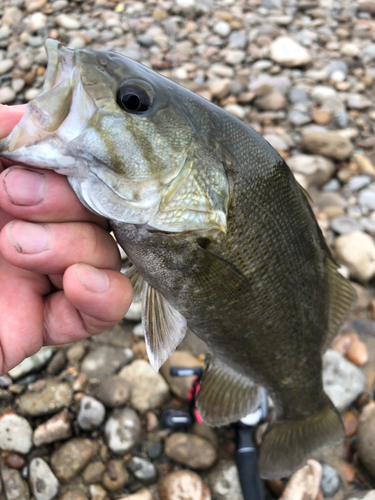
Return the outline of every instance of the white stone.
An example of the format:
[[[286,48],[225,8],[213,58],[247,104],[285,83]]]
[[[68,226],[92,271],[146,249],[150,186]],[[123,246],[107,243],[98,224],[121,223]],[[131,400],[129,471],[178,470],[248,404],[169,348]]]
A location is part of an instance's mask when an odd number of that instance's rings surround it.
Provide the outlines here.
[[[221,20],[222,21],[218,21],[214,26],[213,31],[217,34],[222,37],[224,37],[228,36],[231,31],[230,25],[225,21]]]
[[[350,362],[337,352],[330,349],[323,355],[323,385],[325,393],[328,395],[334,405],[340,412],[344,410],[365,390],[366,384],[366,377],[354,364]]]
[[[29,467],[29,480],[32,491],[36,500],[52,500],[57,495],[59,486],[58,480],[44,460],[40,458],[35,458],[31,460]]]
[[[290,478],[279,500],[302,500],[315,499],[319,492],[319,488],[322,475],[322,467],[320,463],[311,459],[307,461],[307,465],[295,472]]]
[[[0,88],[0,104],[6,104],[10,103],[15,100],[16,94],[12,88],[8,87],[4,87]]]
[[[16,78],[12,80],[12,89],[17,93],[22,91],[25,85],[25,83],[23,79],[21,78]]]
[[[27,374],[40,368],[47,363],[52,356],[56,349],[56,347],[52,346],[48,346],[41,348],[38,352],[22,361],[20,364],[8,372],[8,373],[13,379],[17,379]]]
[[[311,61],[311,57],[308,51],[301,45],[292,39],[288,37],[277,37],[270,45],[270,56],[273,61],[283,66],[294,67],[304,65]]]
[[[109,448],[114,452],[119,454],[123,454],[128,452],[139,442],[141,433],[141,422],[137,413],[131,408],[114,410],[112,414],[107,421],[105,425],[105,434]]]
[[[10,413],[0,417],[0,449],[4,451],[11,451],[16,453],[27,454],[30,450],[32,446],[32,428],[26,419],[16,414]]]
[[[140,322],[133,327],[132,332],[133,335],[141,337],[144,337],[144,332],[143,327],[141,322]]]
[[[5,59],[1,61],[0,62],[0,74],[8,73],[13,67],[14,65],[14,61],[11,59]]]
[[[55,17],[55,21],[59,26],[68,30],[76,30],[80,28],[81,26],[81,22],[73,17],[69,15],[65,14],[59,14],[59,15]]]
[[[246,112],[245,108],[237,104],[227,104],[224,109],[239,119],[242,120],[245,118]]]
[[[92,430],[97,428],[103,423],[105,416],[105,408],[103,404],[99,401],[92,397],[88,396],[84,396],[81,401],[80,409],[78,415],[78,423],[81,428],[85,430]]]
[[[322,102],[328,99],[335,97],[337,93],[335,89],[331,87],[322,85],[317,85],[313,90],[311,94],[312,98],[318,102]]]
[[[44,14],[40,12],[35,12],[30,16],[28,26],[30,32],[33,33],[46,26],[47,20],[47,16]]]
[[[351,278],[355,278],[362,282],[367,282],[375,275],[375,244],[372,237],[360,231],[356,231],[338,237],[335,242],[335,255],[338,261],[343,264],[349,269]]]
[[[290,157],[287,161],[289,168],[295,173],[303,174],[310,185],[320,186],[326,183],[331,177],[335,170],[335,164],[329,159],[319,155],[306,155],[300,154]]]
[[[352,43],[346,43],[342,45],[341,50],[341,54],[345,56],[354,57],[355,57],[359,56],[360,52],[361,52],[358,46]]]
[[[41,93],[41,89],[31,88],[25,92],[25,99],[26,101],[30,101],[35,98]]]

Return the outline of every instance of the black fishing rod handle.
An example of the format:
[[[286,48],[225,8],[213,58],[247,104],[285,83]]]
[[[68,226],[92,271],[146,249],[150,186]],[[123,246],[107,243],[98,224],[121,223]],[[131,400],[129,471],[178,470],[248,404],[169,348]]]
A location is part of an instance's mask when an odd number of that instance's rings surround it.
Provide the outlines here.
[[[236,437],[236,460],[238,472],[244,500],[264,500],[264,493],[262,480],[260,479],[257,468],[257,459],[258,455],[252,438],[252,428],[240,423],[236,425],[237,434]]]

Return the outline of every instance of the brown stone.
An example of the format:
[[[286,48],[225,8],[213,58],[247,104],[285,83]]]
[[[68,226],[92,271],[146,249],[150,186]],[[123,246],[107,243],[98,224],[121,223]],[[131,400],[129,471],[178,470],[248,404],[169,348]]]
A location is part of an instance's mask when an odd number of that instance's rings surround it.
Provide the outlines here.
[[[41,445],[70,438],[72,434],[71,423],[68,414],[68,410],[65,410],[60,413],[54,416],[40,425],[35,429],[33,437],[33,441],[35,446],[41,446]]]
[[[107,490],[114,491],[118,490],[124,486],[127,482],[129,478],[129,474],[124,467],[124,464],[122,460],[110,460],[106,465],[104,474],[102,480],[102,484]]]
[[[303,137],[301,143],[302,149],[310,153],[321,155],[338,160],[345,160],[350,154],[352,152],[353,146],[349,139],[340,135],[338,132],[332,131],[324,131],[314,130],[306,133]]]
[[[358,420],[356,416],[351,412],[346,412],[344,416],[343,420],[345,431],[346,438],[347,437],[352,437],[357,432],[358,424]]]
[[[331,115],[327,111],[320,109],[313,109],[311,112],[311,117],[315,123],[319,124],[320,125],[325,125],[329,123],[331,119]]]
[[[61,497],[59,497],[59,500],[88,500],[88,498],[83,490],[77,487],[75,488],[71,488],[65,491]]]
[[[168,475],[161,480],[158,485],[158,492],[161,500],[175,500],[184,498],[190,500],[211,500],[211,495],[209,489],[202,481],[201,477],[192,471],[182,470]]]
[[[87,464],[93,456],[98,452],[98,444],[88,439],[79,438],[75,438],[65,443],[52,454],[51,463],[52,468],[59,480],[66,483],[72,480]]]
[[[105,467],[103,463],[99,461],[96,461],[89,464],[88,465],[84,471],[82,475],[82,480],[87,484],[101,483],[102,479],[105,469]]]
[[[14,453],[11,454],[7,456],[6,462],[7,466],[13,469],[21,469],[25,464],[25,459],[19,455]]]
[[[205,469],[211,467],[216,460],[216,451],[213,445],[208,441],[192,434],[174,433],[165,441],[165,452],[168,457],[174,460],[194,469]]]
[[[353,363],[358,366],[363,366],[368,362],[369,356],[367,347],[360,339],[354,339],[349,345],[346,354],[346,358]]]
[[[341,465],[344,475],[345,479],[348,483],[352,483],[354,481],[356,473],[355,472],[355,471],[351,465],[345,462]]]

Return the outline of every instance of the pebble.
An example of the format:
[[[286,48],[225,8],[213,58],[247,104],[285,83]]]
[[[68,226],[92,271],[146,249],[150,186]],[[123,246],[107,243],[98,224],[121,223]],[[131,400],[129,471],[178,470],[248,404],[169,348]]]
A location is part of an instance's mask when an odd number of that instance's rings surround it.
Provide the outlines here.
[[[314,108],[311,113],[311,117],[315,123],[316,123],[320,125],[325,125],[329,123],[331,119],[331,116],[329,112],[323,109]]]
[[[176,432],[167,438],[165,445],[165,452],[168,457],[182,464],[195,469],[206,469],[212,466],[216,460],[217,454],[213,445],[208,441],[192,434]]]
[[[141,422],[137,413],[129,407],[124,409],[116,409],[108,419],[105,425],[105,435],[109,448],[114,452],[120,454],[124,454],[128,452],[137,445],[140,440],[141,434]]]
[[[352,363],[347,360],[339,353],[330,349],[323,355],[323,385],[326,393],[339,411],[343,411],[365,390],[366,384],[366,379],[362,372]]]
[[[17,469],[21,469],[24,467],[25,463],[25,459],[19,455],[15,454],[16,453],[12,453],[7,457],[6,461],[6,465],[11,468]]]
[[[357,449],[359,458],[361,462],[367,470],[372,476],[375,476],[375,456],[374,452],[375,446],[375,403],[371,402],[364,407],[360,416],[357,434]]]
[[[345,436],[348,437],[352,437],[356,434],[358,427],[358,420],[356,416],[351,412],[346,412],[343,418],[343,420],[345,431]]]
[[[322,476],[322,466],[315,460],[311,459],[307,461],[307,465],[301,468],[291,476],[279,500],[316,500],[317,497]]]
[[[72,434],[71,422],[70,421],[67,410],[63,410],[62,412],[54,416],[38,426],[36,428],[33,435],[33,441],[35,446],[41,446],[41,445],[70,438]]]
[[[60,14],[54,18],[55,21],[57,25],[68,30],[77,30],[81,27],[81,23],[78,19],[74,18],[73,17],[66,14]]]
[[[339,489],[340,484],[340,480],[338,474],[334,468],[327,464],[322,464],[322,475],[320,485],[322,491],[324,496],[329,498],[334,496]]]
[[[295,67],[305,65],[311,61],[311,57],[308,51],[301,45],[292,39],[288,37],[279,37],[271,43],[270,48],[270,56],[273,61],[283,66],[291,67]]]
[[[289,90],[288,95],[288,99],[290,103],[295,104],[301,102],[305,102],[309,100],[309,97],[307,93],[303,88],[297,87],[293,87]]]
[[[221,460],[208,476],[208,483],[212,492],[213,498],[216,500],[243,500],[242,490],[240,485],[237,467],[234,461],[230,460]]]
[[[160,372],[168,384],[173,394],[185,401],[187,401],[189,391],[194,381],[195,376],[177,377],[170,376],[170,367],[177,367],[188,368],[199,367],[202,365],[200,361],[188,352],[184,351],[176,350],[172,354],[162,366]]]
[[[375,245],[372,237],[359,231],[356,231],[340,236],[335,240],[334,248],[336,257],[338,261],[348,267],[351,277],[365,283],[369,281],[375,273]]]
[[[350,154],[352,152],[353,146],[349,139],[342,137],[339,133],[331,131],[321,131],[315,130],[307,132],[303,135],[301,143],[301,148],[310,153],[329,157],[338,160],[345,160]]]
[[[87,464],[98,451],[98,444],[91,440],[82,438],[74,438],[60,446],[57,450],[52,453],[51,460],[51,465],[54,472],[57,477],[61,482],[66,483],[70,482]]]
[[[123,497],[119,499],[121,500],[153,500],[153,497],[151,493],[147,489],[143,488],[140,490],[139,490],[135,493],[130,495],[126,495],[126,497]]]
[[[208,488],[203,482],[200,476],[193,472],[188,470],[181,470],[168,475],[161,480],[158,485],[158,492],[161,500],[211,500],[210,490]],[[240,500],[240,498],[226,497],[226,499],[235,500]]]
[[[8,72],[12,69],[14,65],[14,61],[10,59],[5,59],[1,61],[0,62],[0,75],[1,75]]]
[[[365,343],[358,339],[354,339],[349,345],[346,354],[346,358],[351,362],[357,366],[363,366],[368,362],[369,358],[368,350]]]
[[[81,368],[82,372],[86,373],[89,377],[95,378],[102,380],[110,376],[132,360],[134,356],[132,351],[128,348],[122,349],[111,347],[112,346],[103,345],[85,356],[82,362]]]
[[[374,104],[373,103],[372,101],[361,94],[350,94],[349,98],[347,103],[349,108],[358,110],[362,110],[370,107]]]
[[[221,78],[223,79],[218,79],[211,82],[209,82],[208,86],[210,93],[211,94],[213,98],[221,99],[225,97],[228,93],[231,87],[231,80],[228,78]]]
[[[40,458],[35,458],[31,460],[29,467],[29,482],[35,498],[37,500],[52,500],[57,494],[59,487],[59,483],[56,477],[53,473],[50,468],[44,460]]]
[[[95,485],[90,485],[89,489],[90,495],[90,499],[93,500],[106,500],[107,496],[107,492],[106,491],[103,487],[98,484],[93,484]]]
[[[141,301],[133,301],[124,318],[130,321],[139,321],[141,320],[142,312],[142,305]]]
[[[47,16],[44,14],[40,12],[35,12],[35,13],[31,15],[29,19],[28,28],[31,33],[34,33],[40,29],[44,28],[46,26],[47,20]]]
[[[112,376],[102,381],[99,386],[95,394],[98,399],[106,406],[110,408],[114,408],[124,406],[129,399],[130,395],[130,389],[128,384],[126,380],[119,376]]]
[[[308,155],[298,154],[291,157],[287,160],[288,165],[293,173],[303,174],[307,181],[309,186],[321,186],[327,182],[332,176],[335,170],[335,164],[329,159],[319,155]]]
[[[43,387],[39,392],[34,391],[30,391],[20,396],[18,400],[18,405],[21,412],[26,415],[33,417],[47,415],[56,412],[65,407],[68,407],[72,398],[72,390],[68,383],[60,383],[54,380],[46,380]]]
[[[1,467],[0,472],[1,477],[3,484],[3,489],[5,494],[6,500],[30,500],[30,494],[29,489],[27,483],[23,480],[21,475],[19,471],[15,469],[10,469],[6,467]]]
[[[157,471],[154,464],[147,460],[143,458],[139,457],[134,457],[127,463],[128,469],[133,473],[134,477],[145,484],[149,484],[154,483],[157,479]]]
[[[349,233],[355,231],[360,231],[360,226],[357,220],[350,217],[344,216],[334,217],[330,222],[330,228],[337,233],[341,235]]]
[[[51,358],[53,354],[56,350],[56,346],[46,346],[48,347],[43,347],[35,354],[27,358],[23,361],[17,366],[8,372],[14,381],[32,372],[40,370]]]
[[[311,117],[307,114],[308,113],[302,112],[296,109],[293,109],[289,111],[288,116],[288,120],[295,126],[301,126],[311,122]]]
[[[105,488],[110,491],[116,491],[122,488],[128,481],[129,475],[125,468],[122,460],[109,460],[106,465],[104,475],[103,473],[102,483]]]
[[[226,21],[222,21],[222,20],[216,23],[213,28],[214,32],[218,34],[219,36],[224,37],[228,36],[230,34],[231,30],[230,26]]]
[[[267,111],[275,111],[283,109],[286,107],[286,99],[282,93],[273,92],[257,100],[257,107],[262,110]]]
[[[74,345],[67,350],[66,355],[68,361],[73,362],[77,362],[81,360],[85,354],[85,349],[82,342],[76,342]]]
[[[348,182],[347,186],[351,191],[355,191],[360,190],[367,186],[371,181],[371,177],[368,175],[356,175],[358,176],[351,177]]]
[[[88,500],[88,498],[82,489],[78,487],[74,487],[66,490],[64,492],[59,498],[59,500]],[[95,496],[90,496],[91,500],[94,500]],[[101,500],[105,500],[105,495],[104,497],[103,496]],[[95,499],[98,500],[100,499]]]
[[[162,376],[154,370],[148,362],[144,360],[135,360],[129,365],[123,368],[119,374],[119,376],[125,380],[130,388],[131,394],[130,398],[132,406],[139,411],[146,411],[160,406],[169,397],[169,389],[167,384]]]
[[[29,423],[25,418],[13,413],[7,413],[0,417],[0,449],[4,451],[11,451],[16,453],[27,454],[30,450],[32,446],[32,429]]]
[[[88,396],[84,396],[81,400],[81,402],[77,420],[80,427],[85,430],[92,430],[97,428],[103,423],[105,416],[105,408],[103,404],[95,398]]]
[[[100,483],[105,470],[105,467],[103,463],[99,461],[98,461],[88,464],[84,471],[82,475],[82,478],[85,484],[87,484]]]
[[[370,210],[375,210],[375,190],[371,189],[363,189],[359,192],[358,197],[358,202],[360,206],[366,208]]]

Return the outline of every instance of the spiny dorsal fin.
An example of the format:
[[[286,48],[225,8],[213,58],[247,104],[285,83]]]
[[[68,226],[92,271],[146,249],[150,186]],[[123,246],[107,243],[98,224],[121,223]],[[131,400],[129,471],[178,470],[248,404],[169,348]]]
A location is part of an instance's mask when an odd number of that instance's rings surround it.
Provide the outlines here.
[[[144,282],[143,294],[142,323],[145,335],[147,353],[150,363],[157,372],[160,367],[173,352],[184,338],[186,333],[186,319],[176,310],[171,306],[161,293],[146,282]]]
[[[327,256],[325,260],[325,264],[327,272],[329,292],[330,301],[328,331],[323,345],[322,353],[328,348],[333,339],[337,334],[339,329],[346,318],[355,299],[356,293],[349,283],[337,270],[338,266]]]
[[[142,276],[138,270],[135,266],[133,266],[127,270],[125,274],[127,276],[131,283],[133,290],[133,301],[137,301],[141,300],[142,296],[143,285],[144,281]]]
[[[209,356],[208,365],[202,377],[201,386],[197,399],[197,408],[204,421],[210,425],[219,426],[228,424],[246,416],[258,407],[262,398],[261,388],[257,385],[247,376],[243,376],[226,365],[220,363],[219,359]]]

